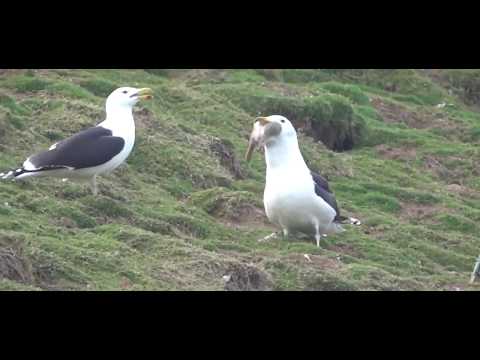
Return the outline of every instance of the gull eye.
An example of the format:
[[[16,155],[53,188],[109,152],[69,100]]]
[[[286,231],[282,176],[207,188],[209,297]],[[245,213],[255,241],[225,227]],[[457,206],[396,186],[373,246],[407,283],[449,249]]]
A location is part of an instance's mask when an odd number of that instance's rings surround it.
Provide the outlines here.
[[[285,123],[285,120],[283,119],[282,118],[281,123]]]
[[[123,94],[127,94],[127,92],[129,91],[125,90],[124,89]]]

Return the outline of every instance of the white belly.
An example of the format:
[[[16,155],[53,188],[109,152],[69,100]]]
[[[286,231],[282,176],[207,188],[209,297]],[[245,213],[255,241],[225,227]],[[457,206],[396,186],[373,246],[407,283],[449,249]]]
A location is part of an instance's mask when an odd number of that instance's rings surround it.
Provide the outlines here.
[[[313,181],[309,178],[302,181],[293,181],[289,184],[284,183],[276,185],[267,184],[264,195],[264,203],[267,216],[272,222],[291,232],[315,233],[315,225],[317,223],[322,233],[331,233],[332,223],[336,215],[335,210],[320,197],[315,194]]]

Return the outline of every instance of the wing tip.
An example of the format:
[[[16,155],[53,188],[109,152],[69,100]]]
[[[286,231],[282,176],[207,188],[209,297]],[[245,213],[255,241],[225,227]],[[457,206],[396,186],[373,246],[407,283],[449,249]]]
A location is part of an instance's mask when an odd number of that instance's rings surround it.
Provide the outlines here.
[[[5,173],[1,173],[0,176],[1,179],[4,180],[11,179],[9,178],[15,177],[15,173],[19,170],[21,171],[21,169],[17,169],[15,172],[12,170]]]

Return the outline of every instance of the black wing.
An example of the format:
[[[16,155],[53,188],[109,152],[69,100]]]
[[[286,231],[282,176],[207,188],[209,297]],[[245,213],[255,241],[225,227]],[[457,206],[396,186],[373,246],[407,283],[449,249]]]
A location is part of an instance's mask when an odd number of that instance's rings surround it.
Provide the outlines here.
[[[122,151],[125,143],[124,139],[120,137],[114,137],[111,130],[100,127],[94,127],[82,131],[65,140],[59,142],[55,145],[50,150],[39,153],[30,157],[29,161],[35,166],[36,170],[67,167],[77,169],[92,167],[100,165],[107,162]]]
[[[344,219],[340,215],[340,211],[334,195],[331,191],[328,184],[327,180],[320,175],[311,171],[312,178],[315,184],[315,191],[316,195],[320,197],[332,207],[336,212],[336,216],[334,221],[340,221]]]

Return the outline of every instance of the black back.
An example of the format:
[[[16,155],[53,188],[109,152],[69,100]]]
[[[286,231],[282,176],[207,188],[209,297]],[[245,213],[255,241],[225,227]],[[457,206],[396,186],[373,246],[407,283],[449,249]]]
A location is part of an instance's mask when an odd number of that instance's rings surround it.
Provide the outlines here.
[[[331,191],[328,184],[327,180],[320,175],[311,171],[312,178],[315,184],[315,191],[316,195],[320,197],[332,207],[336,212],[336,216],[334,221],[340,221],[344,218],[340,216],[340,211],[334,195]]]
[[[111,130],[100,127],[93,127],[82,131],[65,140],[58,142],[54,149],[39,153],[30,157],[30,161],[37,169],[69,167],[78,169],[97,166],[107,162],[120,153],[126,143],[122,137],[114,137]]]

